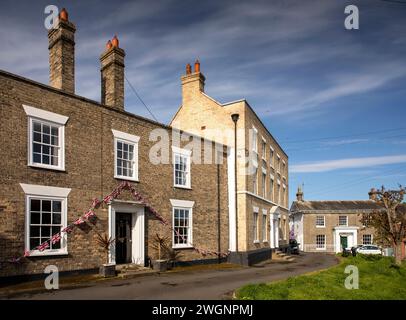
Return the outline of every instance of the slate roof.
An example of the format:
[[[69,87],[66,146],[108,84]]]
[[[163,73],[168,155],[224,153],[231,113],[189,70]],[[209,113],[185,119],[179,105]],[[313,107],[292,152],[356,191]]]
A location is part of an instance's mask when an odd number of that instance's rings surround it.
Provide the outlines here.
[[[293,201],[291,208],[291,212],[305,212],[303,213],[320,212],[320,211],[333,213],[336,212],[341,212],[345,211],[350,212],[369,211],[382,209],[383,208],[371,200],[355,200],[353,201]]]

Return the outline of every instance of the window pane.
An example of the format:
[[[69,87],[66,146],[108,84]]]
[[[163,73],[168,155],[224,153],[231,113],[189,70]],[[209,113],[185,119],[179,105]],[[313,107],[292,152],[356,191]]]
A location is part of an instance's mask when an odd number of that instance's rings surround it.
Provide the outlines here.
[[[36,132],[34,132],[33,137],[34,141],[37,142],[41,142],[41,134]]]
[[[49,212],[42,212],[42,219],[41,224],[51,224],[51,213]]]
[[[48,146],[43,145],[42,148],[42,153],[48,155],[50,154],[50,147]]]
[[[52,135],[58,137],[59,133],[58,132],[58,128],[56,127],[52,127],[51,132]]]
[[[42,129],[44,134],[50,134],[50,126],[45,124],[43,124]]]
[[[127,153],[128,149],[128,144],[124,143],[123,144],[124,149],[123,147],[124,151],[126,151]]]
[[[57,242],[53,244],[51,242],[51,248],[54,249],[60,249],[61,244],[60,240],[59,242]]]
[[[42,142],[45,144],[50,144],[50,135],[44,134],[42,136]]]
[[[36,199],[31,199],[30,202],[31,203],[30,210],[33,211],[39,211],[41,210],[40,205],[40,200]]]
[[[59,213],[53,213],[52,218],[52,224],[60,224],[61,222],[61,214]]]
[[[34,143],[33,146],[33,152],[37,153],[41,153],[41,145],[36,143]]]
[[[30,229],[30,237],[39,237],[40,235],[40,227],[38,226],[31,226]]]
[[[52,204],[52,211],[55,212],[61,212],[61,201],[53,201]]]
[[[122,143],[121,142],[117,142],[117,148],[118,150],[122,150],[123,146],[122,148]]]
[[[42,158],[42,163],[45,164],[50,164],[50,157],[46,155],[43,155]]]
[[[32,250],[39,246],[40,244],[40,239],[38,238],[30,238],[30,250]]]
[[[37,122],[34,121],[33,124],[33,130],[37,132],[41,132],[41,124]]]
[[[57,166],[58,164],[58,158],[53,156],[51,156],[51,164]]]
[[[58,137],[54,136],[51,136],[51,144],[57,146],[58,146]]]
[[[49,226],[42,226],[41,229],[41,237],[44,238],[45,236],[46,240],[51,236],[51,227]]]
[[[45,211],[50,212],[51,210],[51,200],[42,200],[42,211]]]
[[[31,224],[39,224],[41,223],[40,219],[40,215],[42,215],[38,212],[32,212],[31,215]]]

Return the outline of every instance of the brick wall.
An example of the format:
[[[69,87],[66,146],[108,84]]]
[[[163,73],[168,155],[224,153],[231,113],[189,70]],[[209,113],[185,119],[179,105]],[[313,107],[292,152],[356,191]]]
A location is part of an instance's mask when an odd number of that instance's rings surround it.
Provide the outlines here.
[[[0,182],[0,261],[24,253],[25,195],[19,184],[21,183],[71,188],[72,190],[68,197],[68,224],[79,216],[89,207],[93,198],[108,194],[121,181],[114,178],[114,150],[112,129],[140,136],[139,147],[139,182],[134,182],[136,190],[148,198],[151,205],[170,222],[172,211],[169,199],[191,200],[196,202],[193,211],[193,241],[195,246],[217,251],[218,224],[217,220],[218,204],[221,210],[221,251],[226,252],[228,248],[227,164],[225,160],[222,165],[206,164],[191,165],[191,190],[173,188],[173,169],[171,164],[152,165],[149,160],[149,151],[154,142],[149,141],[149,134],[153,129],[166,127],[130,114],[105,107],[86,99],[63,93],[58,90],[22,79],[4,72],[0,72],[0,141],[1,145]],[[24,104],[70,117],[65,128],[65,172],[34,168],[27,166],[27,116],[22,108]],[[96,268],[105,261],[105,255],[95,243],[96,235],[94,231],[76,229],[68,238],[68,255],[61,257],[33,257],[19,267],[6,264],[0,271],[0,276],[36,273],[42,273],[46,265],[55,264],[61,271]],[[151,254],[151,238],[157,232],[170,236],[170,231],[151,216],[146,215],[146,255]],[[99,219],[95,227],[101,230],[107,231],[108,209],[104,207],[95,211]],[[181,260],[189,260],[206,258],[189,249],[184,249]],[[217,181],[219,175],[220,194],[218,203]],[[128,194],[124,193],[122,199],[128,199]]]

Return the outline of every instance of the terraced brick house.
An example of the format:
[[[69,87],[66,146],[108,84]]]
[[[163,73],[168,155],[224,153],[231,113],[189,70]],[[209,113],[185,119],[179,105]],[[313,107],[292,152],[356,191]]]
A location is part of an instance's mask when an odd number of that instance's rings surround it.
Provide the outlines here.
[[[156,257],[153,247],[153,240],[156,234],[168,237],[172,248],[182,254],[178,260],[189,263],[218,260],[216,253],[227,253],[229,248],[228,173],[225,147],[212,141],[205,140],[201,147],[189,148],[187,140],[202,140],[196,136],[127,112],[124,106],[124,61],[125,53],[116,37],[109,41],[100,58],[101,70],[101,103],[75,94],[75,25],[69,20],[67,12],[63,10],[56,28],[49,31],[50,84],[46,85],[0,70],[0,158],[0,277],[42,274],[47,265],[56,265],[60,272],[95,270],[107,260],[106,254],[97,244],[97,232],[106,234],[116,241],[107,254],[109,263],[135,263],[143,266]],[[166,153],[169,162],[153,163],[149,157],[159,135],[167,140],[167,148],[160,148],[161,156]],[[104,204],[93,210],[97,218],[94,224],[77,220],[96,199],[104,199]],[[199,154],[203,156],[207,150],[220,158],[225,154],[224,163],[196,163],[190,160]],[[129,183],[142,198],[136,197],[125,189],[118,197],[103,198],[124,181]],[[58,233],[62,237],[40,247],[47,239]],[[73,231],[66,227],[74,222],[79,224]],[[25,251],[27,256],[20,260]],[[161,218],[168,224],[163,224]]]

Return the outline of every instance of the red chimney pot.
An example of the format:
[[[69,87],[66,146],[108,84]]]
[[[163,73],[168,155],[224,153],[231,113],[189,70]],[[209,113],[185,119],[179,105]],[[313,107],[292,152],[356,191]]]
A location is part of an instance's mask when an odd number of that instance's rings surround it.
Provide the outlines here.
[[[108,50],[112,48],[112,44],[111,40],[107,40],[109,41],[106,43],[106,49]]]
[[[186,66],[186,74],[188,75],[192,73],[192,68],[189,62]]]
[[[196,73],[200,72],[200,63],[198,59],[195,61],[194,68],[194,72]]]
[[[65,8],[61,8],[63,9],[61,10],[59,16],[61,20],[68,21],[68,13],[66,9]]]
[[[115,35],[112,40],[111,42],[113,47],[117,47],[118,49],[119,45],[119,41],[116,35]]]

